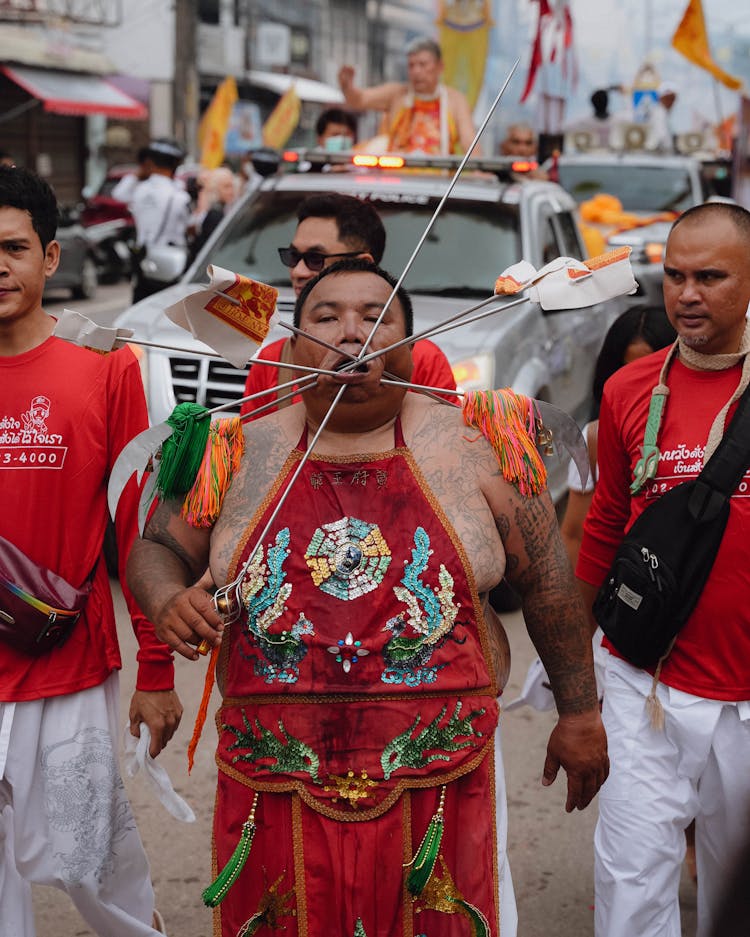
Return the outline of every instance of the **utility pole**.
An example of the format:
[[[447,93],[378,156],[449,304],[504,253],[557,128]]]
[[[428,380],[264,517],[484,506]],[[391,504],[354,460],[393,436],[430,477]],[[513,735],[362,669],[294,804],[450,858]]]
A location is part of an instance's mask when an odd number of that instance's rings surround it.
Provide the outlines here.
[[[175,0],[175,54],[173,87],[172,92],[174,133],[178,142],[183,145],[188,153],[194,154],[196,149],[198,116],[199,86],[197,66],[197,0]]]

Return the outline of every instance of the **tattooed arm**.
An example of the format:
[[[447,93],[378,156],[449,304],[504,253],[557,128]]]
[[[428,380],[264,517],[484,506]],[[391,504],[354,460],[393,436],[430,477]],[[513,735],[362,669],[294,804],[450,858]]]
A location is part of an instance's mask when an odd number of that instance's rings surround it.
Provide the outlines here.
[[[554,508],[548,494],[526,498],[519,495],[514,488],[498,479],[492,487],[491,507],[506,553],[506,578],[522,596],[524,617],[529,634],[547,671],[560,718],[549,740],[542,784],[546,786],[554,781],[561,765],[568,775],[567,811],[585,808],[608,775],[606,738],[600,717],[594,676],[591,642],[584,609],[559,533]]]
[[[148,524],[143,538],[134,542],[127,564],[127,582],[143,611],[153,623],[158,637],[188,659],[196,660],[200,657],[193,646],[206,639],[212,646],[220,642],[223,623],[213,607],[208,592],[194,584],[207,569],[210,529],[190,527],[179,515],[180,506],[177,501],[159,504]]]

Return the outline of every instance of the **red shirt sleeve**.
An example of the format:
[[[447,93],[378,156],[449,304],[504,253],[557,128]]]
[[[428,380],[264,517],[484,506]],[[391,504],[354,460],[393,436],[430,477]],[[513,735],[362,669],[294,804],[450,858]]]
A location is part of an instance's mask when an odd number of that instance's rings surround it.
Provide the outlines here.
[[[120,583],[139,646],[137,654],[138,668],[136,688],[145,691],[169,690],[174,688],[174,667],[171,649],[157,638],[153,625],[142,613],[127,585],[125,571],[127,558],[137,533],[137,521],[139,490],[134,476],[127,484],[119,501],[115,523],[118,551]],[[132,360],[113,372],[109,398],[108,431],[108,468],[110,472],[124,445],[148,427],[147,409],[138,364],[129,348],[112,354],[127,356]]]

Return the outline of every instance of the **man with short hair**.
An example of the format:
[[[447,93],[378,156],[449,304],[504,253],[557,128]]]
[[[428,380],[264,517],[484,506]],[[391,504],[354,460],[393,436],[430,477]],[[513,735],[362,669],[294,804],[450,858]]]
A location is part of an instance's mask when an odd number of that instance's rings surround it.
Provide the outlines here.
[[[349,196],[333,193],[307,197],[298,208],[298,225],[290,247],[279,249],[282,261],[289,268],[294,295],[299,296],[303,289],[322,269],[346,257],[359,257],[380,264],[385,247],[386,232],[379,215],[370,202]],[[283,367],[291,362],[292,346],[290,339],[281,339],[263,347],[258,356],[269,361],[279,361],[281,366],[278,370],[264,365],[251,366],[245,385],[244,397],[265,390],[271,391],[278,385],[293,380],[299,373]],[[429,340],[420,340],[413,345],[414,383],[454,390],[456,385],[449,362],[439,347]],[[273,393],[242,404],[241,413],[245,414],[273,402]],[[278,391],[279,398],[288,395],[290,390]],[[278,406],[288,406],[291,401],[285,401]],[[456,396],[446,396],[452,403]]]
[[[372,109],[384,112],[389,151],[446,155],[466,152],[475,136],[475,129],[470,106],[465,96],[457,89],[441,84],[441,78],[444,66],[439,45],[433,39],[417,38],[406,49],[407,61],[408,83],[389,82],[369,88],[358,88],[354,82],[355,68],[345,64],[339,71],[339,84],[349,107],[356,111]],[[480,151],[477,145],[473,154],[479,155]]]
[[[330,152],[336,152],[351,149],[356,141],[357,131],[357,123],[355,115],[349,111],[339,107],[332,107],[324,110],[320,115],[316,123],[317,145]]]
[[[528,158],[536,156],[537,150],[537,136],[532,127],[526,123],[515,123],[508,126],[505,138],[500,143],[500,154]]]
[[[683,830],[696,818],[698,936],[706,937],[743,838],[750,799],[750,629],[747,609],[750,592],[748,540],[750,513],[746,475],[731,499],[728,522],[707,582],[693,610],[660,668],[639,669],[622,658],[610,643],[603,712],[613,769],[599,796],[599,819],[595,839],[595,921],[597,937],[675,937],[681,933],[678,891],[685,841]],[[677,344],[622,368],[605,385],[599,425],[599,478],[585,526],[577,573],[590,607],[627,529],[652,501],[681,482],[694,479],[719,442],[750,379],[750,336],[745,315],[750,301],[750,214],[738,205],[707,203],[684,212],[671,227],[664,258],[664,298],[667,315],[678,334]],[[653,475],[631,496],[635,468],[641,457],[653,388],[664,383],[669,388],[657,440],[659,456]],[[654,727],[647,711],[662,710],[664,727]]]
[[[488,936],[502,933],[499,891],[504,856],[498,855],[494,803],[494,738],[498,717],[494,622],[485,615],[487,591],[506,573],[523,596],[526,626],[549,670],[560,716],[549,742],[542,783],[551,785],[561,764],[568,773],[567,811],[587,806],[607,773],[606,743],[601,726],[585,616],[557,528],[554,507],[546,492],[523,497],[515,487],[526,473],[506,480],[498,469],[498,457],[481,433],[467,432],[460,410],[380,381],[386,370],[408,380],[412,367],[409,344],[391,347],[411,333],[411,302],[403,288],[383,313],[396,280],[368,262],[351,258],[324,270],[298,296],[297,313],[303,331],[333,347],[330,351],[302,334],[294,338],[294,362],[326,370],[302,402],[246,427],[246,450],[213,529],[188,527],[176,502],[161,503],[131,555],[128,574],[142,607],[155,616],[160,635],[189,660],[199,659],[194,646],[203,639],[217,647],[224,701],[219,718],[218,780],[214,833],[217,872],[231,859],[232,885],[221,876],[217,932],[232,937],[252,923],[272,921],[295,934],[390,935],[459,933],[443,914],[459,913]],[[209,562],[216,583],[237,582],[240,617],[226,630],[207,593],[193,584]],[[352,372],[337,370],[366,344],[379,355]],[[244,826],[253,841],[243,865],[234,851]],[[524,430],[507,428],[520,447],[534,446]]]
[[[43,286],[58,266],[60,247],[55,238],[58,204],[48,184],[24,169],[0,168],[0,463],[3,509],[0,513],[0,612],[3,621],[0,643],[0,936],[34,937],[30,883],[48,884],[66,891],[91,929],[102,937],[152,937],[153,893],[148,865],[118,768],[118,748],[120,736],[118,674],[121,664],[114,610],[102,546],[108,518],[106,482],[120,451],[132,437],[149,427],[138,362],[128,347],[105,356],[52,336],[55,320],[42,309]],[[128,715],[131,734],[138,736],[144,723],[151,735],[150,754],[156,757],[179,725],[182,708],[174,689],[171,653],[157,638],[124,583],[125,560],[136,533],[138,491],[131,481],[115,517],[124,595],[138,642],[138,676]],[[23,622],[11,602],[21,588],[32,615],[41,607],[51,627],[67,626],[65,641],[36,656],[18,645],[9,629],[22,630]],[[60,575],[73,590],[91,589],[84,606],[52,607],[18,582],[18,567],[26,563],[44,583]]]
[[[142,260],[148,261],[149,248],[171,247],[176,249],[176,257],[182,252],[182,267],[187,259],[187,229],[190,216],[190,196],[173,176],[184,157],[184,152],[176,142],[168,139],[152,140],[148,147],[143,171],[146,177],[134,188],[129,204],[136,228],[136,244],[141,256],[140,262],[135,264],[133,298],[134,303],[165,288],[171,281],[155,277],[148,268],[144,269]]]

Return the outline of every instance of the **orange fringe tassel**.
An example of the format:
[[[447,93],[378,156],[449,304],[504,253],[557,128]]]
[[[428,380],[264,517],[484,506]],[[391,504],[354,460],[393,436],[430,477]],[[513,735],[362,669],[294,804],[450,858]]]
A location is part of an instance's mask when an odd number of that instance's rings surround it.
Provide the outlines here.
[[[467,392],[464,397],[463,416],[465,424],[477,428],[490,443],[495,452],[504,478],[515,485],[523,496],[538,495],[546,488],[546,469],[535,444],[537,429],[540,419],[532,398],[518,394],[507,388],[502,390],[478,392]]]
[[[192,772],[195,752],[203,730],[207,716],[208,707],[215,680],[215,671],[220,645],[213,647],[208,662],[202,697],[196,717],[192,736],[187,750],[188,766],[188,774]]]
[[[220,512],[223,499],[239,467],[244,449],[244,436],[241,419],[238,417],[212,422],[203,458],[194,483],[184,500],[181,517],[194,527],[209,527],[215,522]]]

